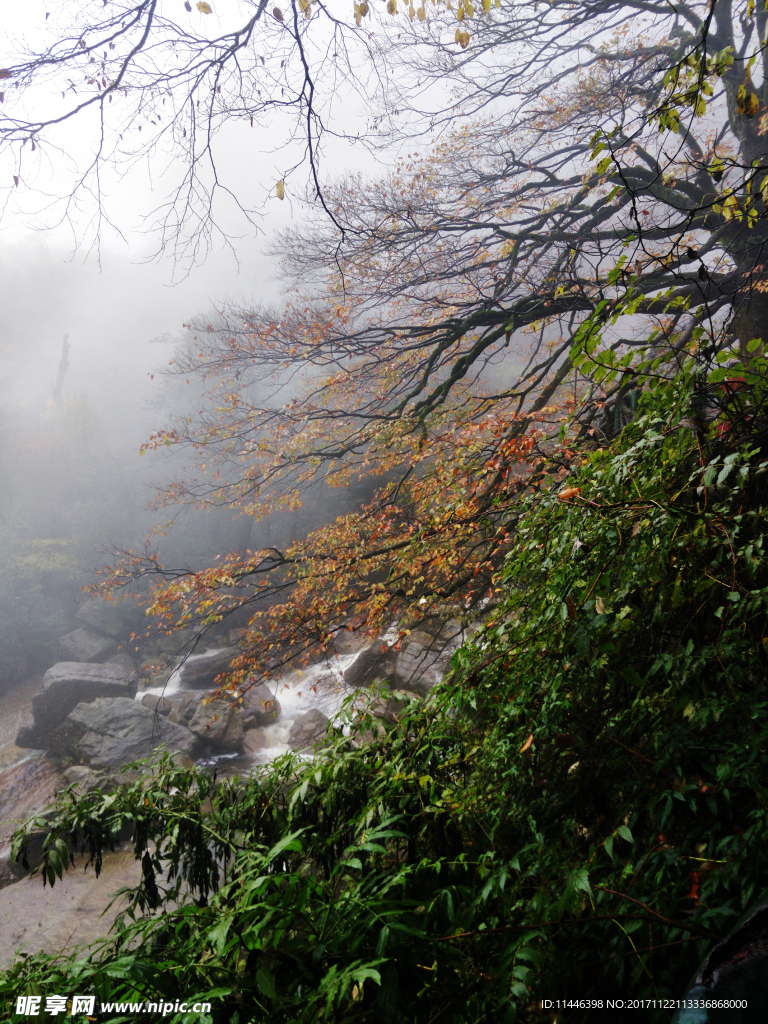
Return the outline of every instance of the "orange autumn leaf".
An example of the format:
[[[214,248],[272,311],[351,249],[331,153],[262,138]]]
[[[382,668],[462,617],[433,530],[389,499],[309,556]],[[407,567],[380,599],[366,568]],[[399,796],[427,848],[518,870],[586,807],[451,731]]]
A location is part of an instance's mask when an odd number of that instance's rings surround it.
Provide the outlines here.
[[[558,499],[562,501],[567,501],[579,495],[581,491],[581,488],[575,487],[569,487],[567,488],[557,494]]]

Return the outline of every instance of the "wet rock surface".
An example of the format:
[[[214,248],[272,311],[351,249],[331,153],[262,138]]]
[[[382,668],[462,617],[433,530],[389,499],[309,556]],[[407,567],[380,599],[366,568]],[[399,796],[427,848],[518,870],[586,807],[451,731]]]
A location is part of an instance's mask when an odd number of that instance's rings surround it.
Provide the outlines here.
[[[87,704],[78,704],[52,737],[51,746],[57,754],[96,769],[113,771],[132,761],[147,757],[158,747],[163,746],[170,752],[194,756],[199,745],[199,739],[187,728],[155,714],[152,710],[136,700],[119,697],[115,698],[99,698]]]
[[[325,739],[328,716],[318,709],[314,708],[299,716],[295,719],[291,727],[288,738],[288,746],[295,751],[303,751],[317,746]]]
[[[210,691],[201,689],[178,691],[163,695],[145,693],[141,699],[143,704],[159,715],[167,716],[169,721],[188,727],[198,709],[210,695]]]
[[[358,652],[355,658],[343,672],[345,684],[352,689],[372,685],[377,679],[382,680],[392,676],[396,656],[386,641],[378,640],[366,646]]]
[[[215,677],[227,669],[233,660],[240,652],[237,648],[228,647],[209,651],[189,657],[180,667],[181,685],[187,689],[203,687],[214,687]]]
[[[42,690],[32,698],[32,716],[22,726],[16,738],[17,746],[35,748],[47,746],[50,734],[69,714],[78,704],[91,701],[101,697],[132,697],[136,689],[136,678],[120,665],[95,665],[79,662],[60,662],[47,671],[43,679]]]
[[[207,703],[200,703],[189,724],[189,729],[199,737],[202,742],[209,744],[216,750],[227,752],[239,751],[243,737],[243,715],[232,703],[231,699],[218,698]]]
[[[0,774],[0,889],[14,882],[26,872],[11,860],[10,840],[14,830],[22,823],[54,802],[59,777],[54,763],[42,757],[34,757],[21,763]]]
[[[56,786],[59,777],[55,764],[49,759],[42,757],[35,757],[22,762],[0,775],[0,840],[8,839],[18,824],[53,802],[55,798]]]
[[[59,638],[59,648],[62,655],[69,660],[83,662],[101,662],[116,651],[116,642],[112,639],[96,633],[86,628],[79,628]]]
[[[92,942],[108,934],[119,907],[118,902],[104,915],[114,893],[125,886],[135,886],[141,877],[141,865],[134,857],[132,848],[104,852],[101,875],[97,880],[93,868],[84,871],[82,858],[51,888],[43,889],[42,878],[37,874],[29,876],[0,891],[0,967],[8,965],[19,947],[29,953],[40,952],[57,953],[78,944]]]
[[[352,689],[368,687],[377,682],[386,682],[395,687],[406,688],[424,697],[440,681],[450,666],[451,655],[462,638],[462,633],[457,624],[456,629],[445,629],[449,636],[438,635],[422,630],[416,630],[402,639],[400,651],[384,636],[363,647],[343,673],[345,684]]]
[[[273,724],[279,720],[282,710],[280,702],[266,683],[258,682],[254,684],[245,684],[249,687],[242,696],[242,709],[245,727],[250,728],[255,726],[264,727]]]
[[[127,672],[132,675],[135,671],[136,665],[133,659],[124,651],[119,651],[117,654],[107,659],[106,664],[120,666]]]
[[[243,738],[242,748],[244,753],[255,756],[270,748],[270,738],[261,728],[253,728],[245,731]]]
[[[161,695],[145,693],[141,699],[142,704],[147,707],[153,712],[167,717],[172,711],[174,706],[169,698]]]
[[[730,1024],[761,1024],[766,1019],[765,998],[768,981],[768,895],[764,894],[761,902],[746,913],[727,937],[712,948],[692,979],[690,985],[672,1019],[672,1024],[718,1024],[725,1019]],[[733,1008],[728,1008],[728,1002],[733,1002]]]
[[[442,678],[450,664],[451,651],[446,649],[442,643],[425,632],[416,631],[403,643],[401,652],[395,658],[392,675],[397,686],[409,688],[423,696]]]

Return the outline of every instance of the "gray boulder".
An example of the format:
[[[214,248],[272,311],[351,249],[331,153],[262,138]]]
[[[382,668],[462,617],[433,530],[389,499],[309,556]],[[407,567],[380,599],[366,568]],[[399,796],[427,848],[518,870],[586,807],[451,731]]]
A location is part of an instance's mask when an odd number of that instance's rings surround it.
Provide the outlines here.
[[[162,746],[172,753],[193,756],[199,745],[198,738],[187,728],[155,714],[150,708],[135,700],[119,697],[115,698],[99,698],[89,703],[78,704],[53,735],[51,745],[55,752],[98,770],[112,771],[132,761],[149,756],[155,748]]]
[[[162,655],[157,658],[140,662],[138,669],[138,674],[142,682],[144,687],[154,687],[165,686],[168,682],[173,672],[173,667],[168,665],[167,661]]]
[[[59,638],[59,648],[64,657],[79,662],[98,662],[104,660],[115,651],[115,641],[85,628],[79,628]]]
[[[204,742],[221,751],[232,752],[239,750],[243,739],[243,715],[232,703],[231,699],[222,697],[203,704],[199,704],[189,725],[190,730]]]
[[[189,728],[189,724],[206,697],[210,695],[210,690],[178,690],[174,693],[165,693],[163,699],[168,701],[171,709],[167,719],[171,722],[176,722]],[[162,716],[165,704],[159,710]]]
[[[288,738],[288,744],[292,750],[300,751],[319,746],[325,738],[328,718],[320,709],[312,709],[296,718],[291,727]]]
[[[344,672],[344,683],[353,689],[371,686],[376,680],[387,681],[392,686],[404,687],[424,697],[442,677],[448,668],[453,647],[445,638],[435,637],[424,631],[418,630],[403,639],[401,652],[396,651],[380,639],[362,649]]]
[[[142,703],[156,713],[167,716],[169,721],[189,727],[192,720],[198,708],[209,695],[209,690],[199,690],[179,691],[161,696],[146,693],[142,698]]]
[[[23,717],[15,739],[15,746],[26,749],[37,750],[44,750],[50,733],[50,729],[36,724],[33,716],[29,714]]]
[[[141,703],[155,713],[165,716],[169,715],[173,709],[173,705],[167,697],[153,694],[145,693],[141,699]]]
[[[50,668],[44,677],[42,691],[33,697],[32,704],[33,717],[24,722],[17,736],[17,745],[27,748],[47,748],[50,734],[69,714],[78,704],[89,702],[101,697],[125,697],[132,698],[136,690],[136,678],[120,665],[97,665],[75,662],[61,662]]]
[[[370,712],[373,716],[393,725],[398,722],[411,703],[420,701],[420,695],[411,691],[397,690],[387,699],[380,699],[371,706]]]
[[[377,679],[391,679],[395,668],[396,653],[384,642],[377,640],[360,651],[350,665],[343,672],[345,684],[349,687],[354,688],[369,686]]]
[[[417,631],[408,637],[394,663],[393,677],[396,684],[401,687],[407,687],[424,697],[434,685],[441,680],[449,666],[452,650],[425,632]]]
[[[128,672],[131,673],[135,672],[135,661],[124,651],[119,651],[117,654],[107,659],[106,664],[117,665],[123,668]]]
[[[77,611],[77,618],[93,629],[114,638],[125,636],[130,630],[129,625],[131,610],[124,603],[103,601],[98,599],[86,601]]]
[[[240,651],[236,648],[230,647],[221,649],[214,649],[201,654],[190,655],[180,668],[182,688],[195,688],[209,686],[213,687],[215,677],[229,667],[233,659],[239,655]]]
[[[62,776],[57,785],[57,794],[63,793],[71,787],[74,796],[79,799],[84,796],[99,790],[106,791],[112,788],[108,776],[84,765],[73,765],[63,771]]]
[[[279,720],[282,711],[280,703],[265,682],[258,682],[250,685],[247,691],[242,694],[242,709],[245,728],[262,727],[273,724]]]
[[[246,753],[252,755],[258,755],[270,746],[268,738],[262,729],[256,728],[246,730],[243,736],[242,750]]]

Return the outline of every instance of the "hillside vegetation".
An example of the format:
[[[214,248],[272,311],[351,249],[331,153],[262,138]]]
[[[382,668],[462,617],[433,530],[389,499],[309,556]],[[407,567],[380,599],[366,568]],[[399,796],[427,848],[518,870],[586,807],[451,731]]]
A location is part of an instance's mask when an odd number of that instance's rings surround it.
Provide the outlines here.
[[[92,989],[103,1000],[210,998],[214,1021],[459,1022],[541,1020],[540,998],[680,997],[697,962],[768,883],[765,806],[768,572],[766,568],[766,447],[763,358],[748,367],[702,374],[695,366],[643,393],[638,416],[610,446],[582,451],[579,469],[545,494],[533,488],[518,501],[503,527],[513,538],[502,575],[505,596],[480,633],[454,656],[453,674],[377,740],[363,734],[373,720],[349,712],[352,737],[331,730],[328,746],[312,761],[287,755],[250,781],[218,783],[204,771],[183,771],[164,758],[135,785],[116,795],[63,799],[47,843],[45,869],[52,884],[76,848],[98,868],[100,852],[128,821],[145,874],[114,939],[63,960],[41,954],[21,959],[3,979],[3,993]],[[597,1020],[602,1011],[561,1011],[558,1020]],[[707,428],[702,421],[716,403],[723,410]],[[656,1009],[646,1019],[669,1020],[670,1013]]]

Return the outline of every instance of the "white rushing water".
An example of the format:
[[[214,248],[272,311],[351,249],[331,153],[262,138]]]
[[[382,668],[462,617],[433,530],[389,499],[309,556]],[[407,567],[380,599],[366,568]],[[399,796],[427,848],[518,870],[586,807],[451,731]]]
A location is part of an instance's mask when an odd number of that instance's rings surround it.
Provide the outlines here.
[[[268,687],[276,697],[281,707],[281,713],[276,723],[259,729],[264,745],[255,755],[239,754],[222,754],[199,762],[222,772],[240,771],[258,763],[267,763],[290,750],[288,739],[291,728],[297,718],[312,709],[318,709],[330,719],[338,715],[344,701],[353,690],[344,682],[344,673],[360,653],[360,649],[347,654],[331,655],[319,663],[284,673],[267,682]],[[148,687],[135,695],[140,702],[145,694],[168,696],[184,691],[182,666],[173,671],[164,685]],[[186,666],[220,654],[220,649],[212,649],[189,657],[186,662]],[[397,639],[397,630],[391,631],[381,639],[392,643]]]

